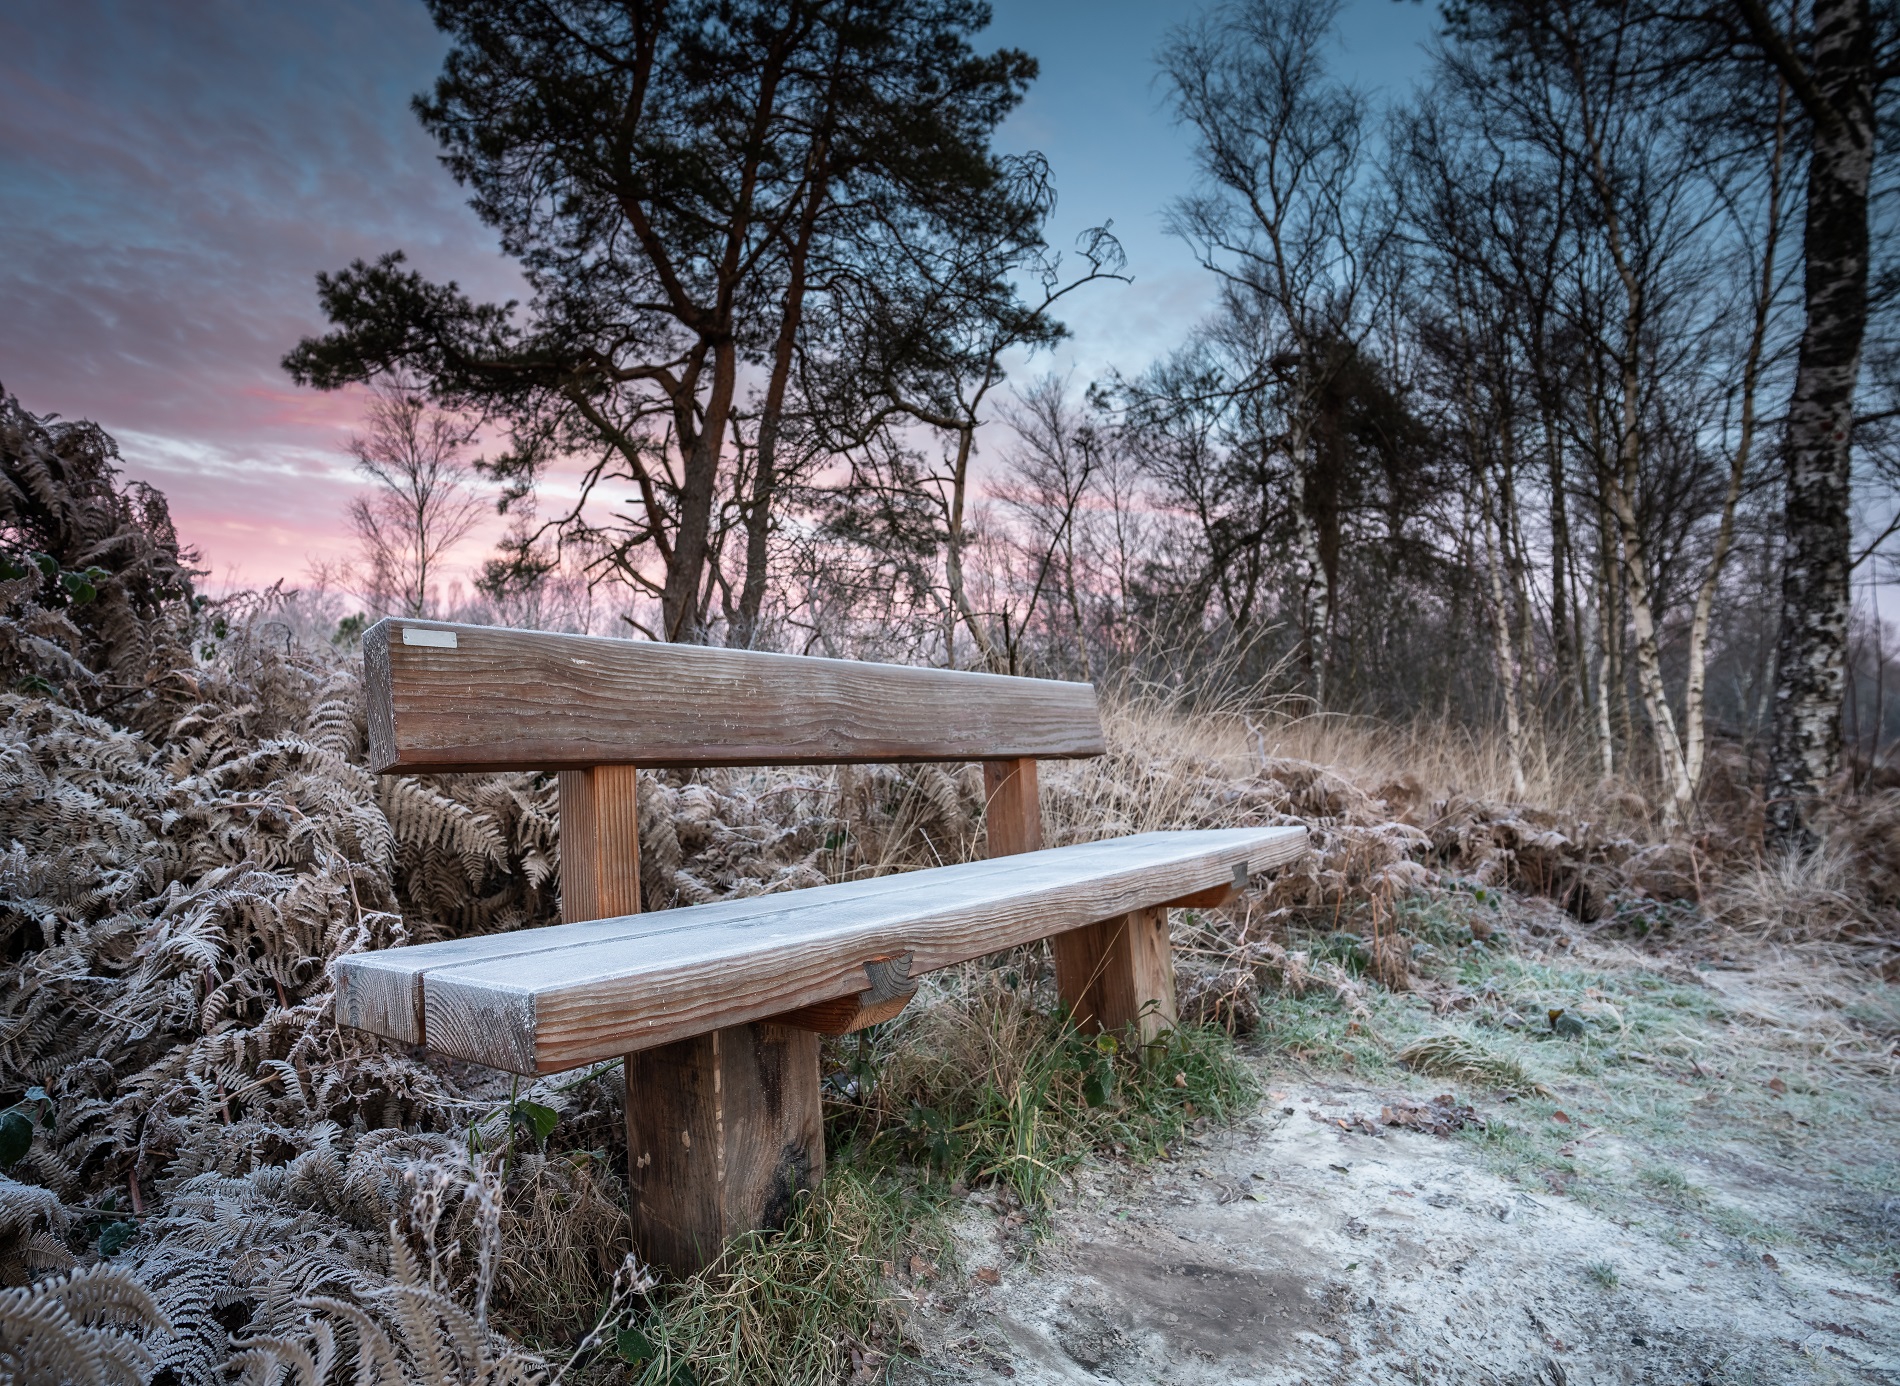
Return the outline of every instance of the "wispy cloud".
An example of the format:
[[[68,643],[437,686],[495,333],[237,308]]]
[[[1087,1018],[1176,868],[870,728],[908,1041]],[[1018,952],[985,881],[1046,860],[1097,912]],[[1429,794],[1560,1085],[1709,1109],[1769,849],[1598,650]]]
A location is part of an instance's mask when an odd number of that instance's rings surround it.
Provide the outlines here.
[[[0,381],[33,411],[96,419],[119,439],[129,471],[166,489],[186,538],[203,548],[214,567],[261,581],[301,570],[306,556],[341,553],[344,506],[353,486],[344,445],[360,414],[356,399],[294,390],[276,364],[298,337],[322,328],[313,293],[315,273],[400,246],[427,272],[497,298],[521,289],[408,110],[408,97],[432,80],[444,47],[418,3],[121,4],[81,1],[10,6],[0,16]]]

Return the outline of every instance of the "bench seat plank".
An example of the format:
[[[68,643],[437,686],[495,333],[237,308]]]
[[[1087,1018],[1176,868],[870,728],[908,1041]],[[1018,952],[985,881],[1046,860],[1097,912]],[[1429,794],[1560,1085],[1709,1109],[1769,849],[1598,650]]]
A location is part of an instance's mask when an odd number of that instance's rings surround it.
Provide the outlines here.
[[[554,1072],[859,993],[867,988],[866,959],[909,953],[911,976],[1222,886],[1240,870],[1254,873],[1297,858],[1307,848],[1305,828],[1279,827],[1153,833],[749,899],[344,957],[337,964],[339,1022],[417,1043],[444,1054],[523,1074]]]

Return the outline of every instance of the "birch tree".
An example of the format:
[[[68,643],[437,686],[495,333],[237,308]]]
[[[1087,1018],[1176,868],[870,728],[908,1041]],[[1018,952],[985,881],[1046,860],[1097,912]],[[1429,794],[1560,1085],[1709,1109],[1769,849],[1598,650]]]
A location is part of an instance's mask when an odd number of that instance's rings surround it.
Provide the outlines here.
[[[1234,0],[1173,31],[1160,59],[1178,117],[1195,133],[1202,190],[1174,204],[1169,225],[1222,280],[1230,323],[1252,322],[1259,335],[1251,381],[1257,410],[1272,389],[1279,426],[1259,429],[1262,446],[1277,433],[1285,451],[1297,581],[1304,603],[1302,648],[1315,701],[1325,702],[1338,573],[1324,545],[1326,499],[1316,492],[1315,432],[1319,402],[1367,330],[1364,301],[1373,266],[1388,236],[1375,202],[1361,195],[1367,111],[1363,95],[1332,77],[1325,52],[1340,10],[1336,0]]]
[[[1870,202],[1877,145],[1876,109],[1885,88],[1900,72],[1892,42],[1892,16],[1862,0],[1814,0],[1788,22],[1759,0],[1733,0],[1743,29],[1800,103],[1808,128],[1804,255],[1805,324],[1787,416],[1780,629],[1776,660],[1775,717],[1767,819],[1771,841],[1785,847],[1809,847],[1816,840],[1809,822],[1813,800],[1840,769],[1852,571],[1851,479],[1856,397],[1869,308]]]

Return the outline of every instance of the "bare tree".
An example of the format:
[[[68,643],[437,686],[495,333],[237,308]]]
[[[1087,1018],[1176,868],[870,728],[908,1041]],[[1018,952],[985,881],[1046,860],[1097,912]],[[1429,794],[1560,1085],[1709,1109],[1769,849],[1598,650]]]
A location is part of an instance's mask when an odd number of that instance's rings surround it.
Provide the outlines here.
[[[1223,281],[1231,321],[1251,326],[1253,369],[1240,386],[1250,391],[1263,443],[1271,436],[1285,454],[1297,578],[1305,597],[1303,652],[1315,699],[1324,702],[1337,599],[1336,498],[1325,493],[1329,473],[1315,453],[1321,403],[1369,330],[1366,298],[1375,265],[1390,235],[1379,201],[1361,196],[1367,105],[1359,92],[1332,79],[1325,56],[1339,10],[1337,0],[1235,0],[1176,30],[1160,57],[1179,119],[1195,129],[1203,188],[1171,209],[1170,226]],[[1277,420],[1264,417],[1270,401]]]
[[[470,533],[484,509],[484,500],[471,486],[471,471],[462,454],[475,441],[471,425],[432,406],[423,393],[409,382],[393,381],[377,387],[366,413],[367,432],[352,439],[350,446],[358,471],[374,484],[372,491],[353,500],[348,513],[359,547],[359,580],[370,603],[380,611],[411,616],[429,616],[444,555]]]

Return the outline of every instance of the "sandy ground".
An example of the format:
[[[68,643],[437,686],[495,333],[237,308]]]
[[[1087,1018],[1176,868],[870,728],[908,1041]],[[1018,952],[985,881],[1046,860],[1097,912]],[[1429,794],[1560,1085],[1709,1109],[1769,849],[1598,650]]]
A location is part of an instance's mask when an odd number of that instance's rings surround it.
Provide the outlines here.
[[[1776,1151],[1714,1144],[1682,1161],[1697,1190],[1695,1209],[1592,1207],[1562,1192],[1531,1191],[1490,1171],[1480,1142],[1377,1126],[1381,1107],[1400,1098],[1398,1089],[1277,1082],[1269,1073],[1270,1101],[1239,1126],[1208,1130],[1145,1171],[1094,1166],[1072,1187],[1041,1240],[991,1195],[973,1195],[956,1225],[961,1267],[939,1276],[920,1266],[910,1330],[924,1365],[906,1369],[908,1380],[1029,1383],[1376,1383],[1900,1382],[1900,1286],[1851,1275],[1821,1247],[1772,1249],[1722,1228],[1726,1219],[1839,1211],[1840,1187],[1790,1144]],[[1640,1154],[1579,1120],[1575,1148],[1599,1169],[1633,1166]]]

